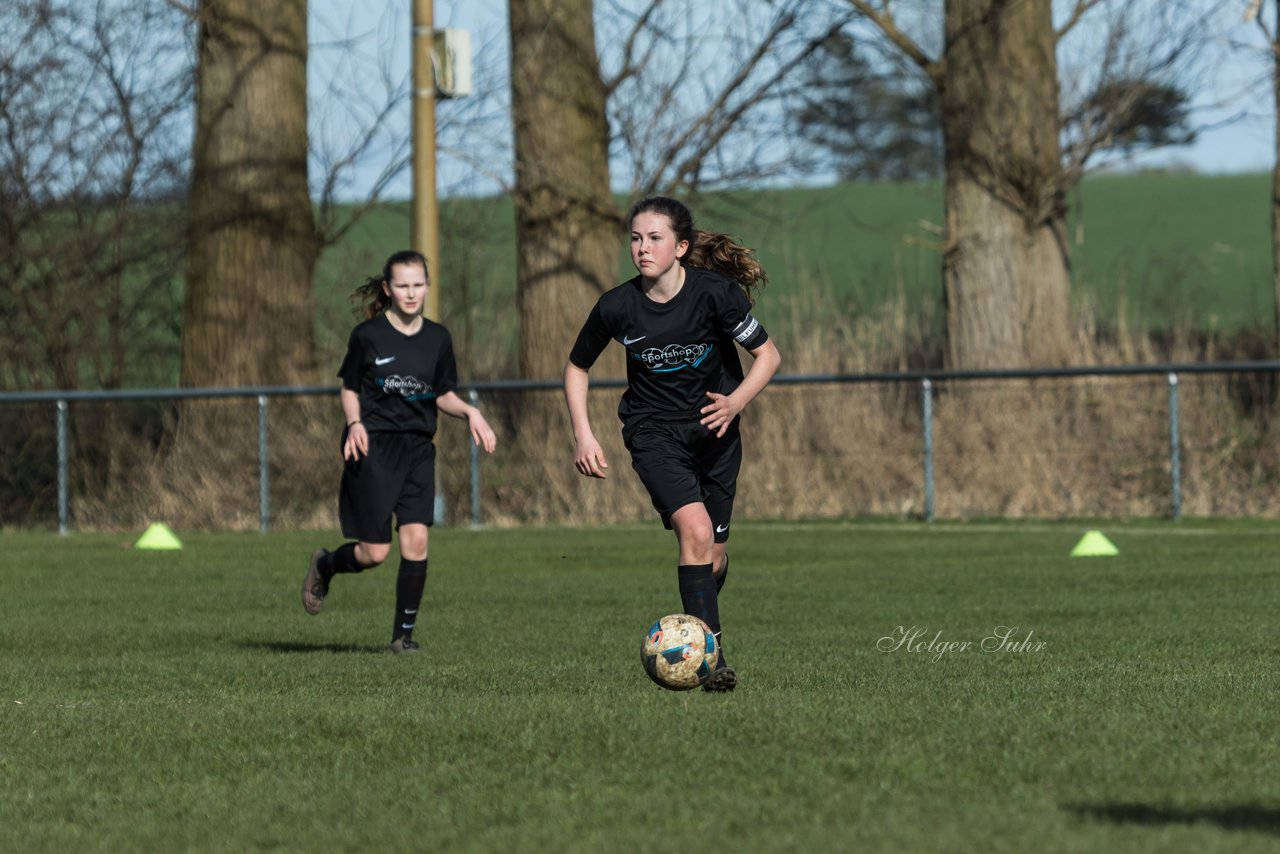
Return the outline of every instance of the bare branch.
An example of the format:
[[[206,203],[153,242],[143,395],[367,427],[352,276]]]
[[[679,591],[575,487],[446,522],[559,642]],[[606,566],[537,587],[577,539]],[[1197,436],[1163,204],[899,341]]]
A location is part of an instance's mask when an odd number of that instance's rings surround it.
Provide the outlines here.
[[[362,217],[380,203],[382,191],[408,166],[409,156],[403,152],[410,145],[407,138],[403,140],[396,155],[383,168],[364,195],[363,199],[352,208],[341,225],[336,225],[336,212],[337,206],[336,189],[345,171],[364,158],[375,141],[381,136],[399,104],[398,99],[388,99],[373,121],[363,127],[358,139],[342,157],[327,167],[319,204],[320,210],[317,226],[317,237],[321,246],[330,246],[339,242]]]
[[[652,19],[666,0],[653,0],[637,18],[625,40],[622,53],[623,61],[619,71],[611,77],[602,80],[607,97],[622,83],[639,73],[648,63],[656,42],[650,44],[638,60],[635,54],[637,42],[642,34],[648,29]]]
[[[1263,15],[1254,13],[1251,17],[1252,21],[1256,25],[1263,35],[1274,54],[1280,57],[1280,14],[1278,18],[1275,31],[1268,27]],[[1257,6],[1256,4],[1250,11],[1256,10]],[[1246,21],[1250,20],[1250,16],[1246,16]]]
[[[763,100],[767,93],[774,90],[797,66],[813,54],[822,43],[841,29],[849,20],[843,18],[833,24],[826,32],[811,40],[788,61],[784,63],[732,108],[727,107],[728,100],[747,78],[769,46],[772,39],[763,40],[756,54],[746,63],[718,100],[700,117],[681,143],[682,149],[694,135],[699,141],[691,153],[687,154],[675,169],[672,184],[677,188],[687,186],[691,178],[699,173],[703,162],[719,145],[724,138],[741,120],[745,113]],[[779,20],[779,27],[789,26],[793,21]]]
[[[688,91],[695,81],[702,84],[705,100],[692,115],[687,110],[667,115],[665,121],[654,121],[652,113],[633,107],[628,99],[614,99],[616,139],[636,164],[631,190],[637,194],[697,187],[703,182],[707,166],[713,166],[717,180],[742,180],[745,173],[765,169],[742,145],[750,145],[753,152],[763,149],[743,137],[733,158],[726,159],[720,150],[729,136],[742,127],[747,117],[782,96],[782,83],[819,47],[857,15],[853,10],[827,20],[821,32],[811,31],[787,45],[783,38],[814,18],[806,0],[797,0],[777,7],[767,27],[747,43],[727,30],[722,35],[746,51],[722,82],[692,61],[706,53],[674,46],[672,59],[680,65],[643,69],[644,104],[691,105],[699,100]],[[690,32],[701,44],[714,37],[701,28]],[[762,136],[776,147],[781,134],[771,132]]]
[[[1125,10],[1108,22],[1105,41],[1089,64],[1100,71],[1076,98],[1062,107],[1064,184],[1069,186],[1085,174],[1091,162],[1104,152],[1118,150],[1126,156],[1149,147],[1149,141],[1122,138],[1127,128],[1132,129],[1133,118],[1142,101],[1162,87],[1194,91],[1196,85],[1185,78],[1197,65],[1207,42],[1204,33],[1212,31],[1214,10],[1209,10],[1189,19],[1180,14],[1180,10],[1171,10],[1172,20],[1161,22],[1144,16],[1139,24],[1132,19],[1133,10]],[[1188,128],[1191,136],[1203,128]]]
[[[666,148],[664,153],[651,171],[647,189],[651,188],[695,137],[704,139],[699,147],[704,157],[713,127],[718,126],[720,130],[716,137],[716,143],[742,112],[742,103],[735,112],[735,118],[726,124],[726,106],[736,91],[749,80],[753,71],[768,54],[775,38],[795,23],[795,16],[791,13],[784,13],[775,19],[768,33],[759,41],[751,55],[740,65],[718,96],[704,111],[701,115],[687,125],[683,133],[674,139]],[[702,158],[695,156],[686,160],[682,167]],[[681,168],[680,175],[688,174],[688,169]],[[743,104],[751,103],[744,99]]]
[[[849,0],[852,6],[866,18],[876,25],[887,38],[910,59],[914,62],[936,83],[940,82],[944,71],[944,60],[932,58],[912,39],[899,29],[893,17],[888,0],[884,1],[879,11],[867,0]]]
[[[1060,41],[1076,26],[1088,11],[1103,1],[1101,0],[1076,0],[1076,4],[1066,22],[1064,22],[1063,26],[1055,31],[1055,40]]]
[[[176,10],[181,12],[189,18],[193,20],[200,20],[201,14],[199,10],[193,5],[189,5],[178,0],[163,0],[167,5]]]
[[[21,37],[0,45],[0,201],[0,269],[7,280],[0,306],[0,384],[24,387],[111,387],[160,379],[158,370],[139,377],[137,365],[172,365],[176,354],[176,330],[155,322],[155,315],[180,315],[170,283],[180,275],[185,216],[172,197],[185,185],[186,153],[178,127],[188,106],[191,82],[180,17],[166,7],[112,0],[80,5],[62,0],[19,0],[0,12],[0,27]]]

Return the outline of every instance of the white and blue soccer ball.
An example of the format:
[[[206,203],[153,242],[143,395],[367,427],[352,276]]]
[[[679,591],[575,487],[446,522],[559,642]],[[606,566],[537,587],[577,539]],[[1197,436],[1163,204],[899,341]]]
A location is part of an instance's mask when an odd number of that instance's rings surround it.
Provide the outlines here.
[[[687,614],[670,614],[651,625],[642,641],[641,658],[645,672],[655,683],[664,688],[677,691],[689,690],[703,684],[714,670],[719,660],[719,650],[714,636],[707,624],[698,618]]]

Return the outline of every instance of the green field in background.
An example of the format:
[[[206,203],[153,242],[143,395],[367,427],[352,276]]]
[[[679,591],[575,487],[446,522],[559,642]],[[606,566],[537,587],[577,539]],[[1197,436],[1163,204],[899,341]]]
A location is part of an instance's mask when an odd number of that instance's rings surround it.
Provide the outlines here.
[[[1135,174],[1090,177],[1071,197],[1069,239],[1076,299],[1095,305],[1104,324],[1123,306],[1134,327],[1160,329],[1177,322],[1201,329],[1231,329],[1269,324],[1274,303],[1271,273],[1270,175],[1201,176],[1190,174]],[[771,276],[770,296],[814,288],[829,290],[851,311],[867,311],[901,294],[909,305],[937,313],[940,302],[941,185],[935,184],[846,184],[829,188],[761,191],[711,195],[695,203],[695,214],[703,227],[732,232],[757,249]],[[442,238],[440,279],[445,306],[455,325],[468,310],[482,314],[512,310],[515,287],[514,219],[509,199],[447,200],[441,207]],[[318,303],[332,312],[365,274],[376,273],[384,257],[409,239],[408,206],[399,205],[375,212],[324,257],[317,278]],[[619,279],[634,274],[626,260],[624,234],[619,234]]]
[[[320,617],[305,616],[297,592],[310,550],[337,540],[310,534],[181,534],[182,552],[136,552],[125,535],[6,534],[0,569],[0,850],[11,851],[124,850],[658,850],[683,844],[734,850],[1271,851],[1280,832],[1272,630],[1279,601],[1280,529],[1263,522],[1104,523],[1121,555],[1081,560],[1065,556],[1086,526],[1074,524],[745,524],[732,540],[733,566],[721,603],[728,654],[742,676],[734,695],[664,693],[644,678],[637,650],[648,623],[679,608],[672,539],[655,525],[596,529],[435,530],[419,657],[387,655],[395,564],[336,582]],[[1013,630],[1005,649],[980,648],[1002,625]],[[914,627],[923,630],[910,650],[892,641]],[[972,643],[938,655],[937,643]]]
[[[1068,236],[1075,302],[1093,315],[1102,333],[1120,328],[1165,332],[1171,329],[1270,336],[1274,307],[1270,229],[1270,176],[1265,174],[1222,176],[1166,173],[1098,176],[1086,180],[1070,198]],[[819,322],[845,328],[855,319],[900,302],[917,335],[936,340],[941,335],[941,184],[869,184],[711,194],[693,202],[700,227],[731,232],[756,250],[772,276],[759,313],[775,330],[794,325],[793,337]],[[467,378],[513,376],[517,362],[516,252],[512,201],[505,198],[443,200],[440,207],[441,259],[433,274],[440,286],[444,321],[452,331]],[[323,372],[337,371],[355,315],[348,295],[369,276],[378,273],[386,256],[410,243],[410,208],[404,202],[383,204],[364,215],[339,242],[321,253],[314,280],[317,358]],[[156,351],[173,355],[130,366],[125,385],[163,386],[177,381],[179,327],[157,324],[147,333],[157,336]],[[623,232],[618,232],[618,282],[633,276]],[[175,282],[175,305],[180,301],[181,282]]]

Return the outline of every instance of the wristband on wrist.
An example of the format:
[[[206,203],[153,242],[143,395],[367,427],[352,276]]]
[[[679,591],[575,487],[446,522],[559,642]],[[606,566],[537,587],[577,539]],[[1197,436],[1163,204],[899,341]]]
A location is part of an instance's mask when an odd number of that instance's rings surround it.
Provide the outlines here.
[[[349,428],[357,424],[358,424],[362,423],[360,419],[356,419],[348,423],[347,426]]]

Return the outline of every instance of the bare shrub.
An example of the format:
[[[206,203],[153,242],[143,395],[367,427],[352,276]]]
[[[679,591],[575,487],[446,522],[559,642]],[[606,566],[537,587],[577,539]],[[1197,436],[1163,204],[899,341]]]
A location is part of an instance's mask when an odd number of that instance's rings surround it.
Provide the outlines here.
[[[1163,374],[1055,379],[933,383],[934,468],[937,516],[958,518],[995,517],[1163,516],[1171,511],[1168,380]],[[922,392],[919,384],[873,383],[774,384],[743,414],[745,455],[737,507],[744,518],[842,518],[867,515],[918,516],[924,511]],[[493,397],[486,405],[504,411],[508,433],[496,459],[483,461],[484,520],[491,525],[557,521],[578,524],[652,519],[648,498],[629,471],[614,415],[618,389],[595,389],[591,395],[593,425],[612,465],[606,484],[583,479],[571,466],[572,441],[555,392],[540,393],[551,414],[529,419],[531,394]],[[1280,509],[1275,486],[1280,466],[1270,405],[1242,410],[1242,386],[1258,397],[1271,381],[1216,375],[1184,375],[1180,380],[1183,512],[1194,515],[1275,515]],[[771,329],[781,345],[787,373],[878,372],[937,365],[931,344],[932,317],[913,317],[902,299],[845,326],[831,321],[843,312],[829,292],[806,287],[802,296],[784,297],[771,306]],[[1230,342],[1208,340],[1185,329],[1160,338],[1132,333],[1123,321],[1103,334],[1086,306],[1079,314],[1075,346],[1079,364],[1155,363],[1237,357]]]
[[[1169,383],[1165,374],[1024,380],[934,382],[932,396],[936,515],[946,518],[1160,517],[1170,513]],[[919,382],[773,384],[744,414],[744,463],[736,508],[740,519],[849,518],[859,516],[918,517],[924,513],[922,390]],[[154,519],[182,528],[255,530],[259,524],[258,411],[254,398],[173,403],[78,403],[71,406],[71,508],[76,528],[135,529]],[[486,525],[652,523],[655,515],[622,444],[616,410],[620,389],[596,386],[589,395],[593,426],[611,464],[606,482],[582,478],[571,465],[573,444],[560,390],[484,392],[479,402],[500,437],[496,454],[480,456],[481,519]],[[1275,376],[1184,374],[1179,377],[1182,511],[1188,515],[1280,516],[1280,425],[1275,417]],[[868,373],[937,366],[931,318],[914,318],[902,300],[846,324],[835,321],[847,308],[822,289],[807,289],[806,296],[778,297],[770,304],[770,325],[791,374],[838,371]],[[336,394],[270,399],[268,468],[272,527],[334,530],[340,466],[341,417]],[[0,471],[0,524],[51,525],[56,519],[53,442],[54,410],[51,405],[6,406],[4,425],[25,437],[21,462],[11,457]],[[1249,357],[1249,340],[1214,338],[1184,330],[1158,337],[1132,332],[1123,323],[1102,332],[1086,307],[1079,313],[1075,342],[1081,364],[1188,362]],[[443,416],[437,438],[438,481],[449,525],[469,522],[471,512],[470,441],[464,423]]]

